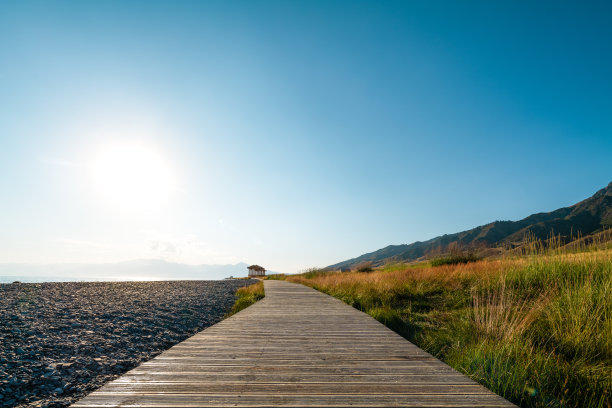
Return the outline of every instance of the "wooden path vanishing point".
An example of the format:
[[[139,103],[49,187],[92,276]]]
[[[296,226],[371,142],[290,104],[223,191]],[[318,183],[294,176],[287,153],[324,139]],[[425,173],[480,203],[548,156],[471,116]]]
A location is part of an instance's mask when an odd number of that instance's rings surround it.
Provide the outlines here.
[[[283,281],[264,281],[266,295],[264,299],[231,317],[204,330],[93,392],[72,407],[346,407],[515,407],[510,403],[420,349],[369,316],[329,296],[304,286]]]

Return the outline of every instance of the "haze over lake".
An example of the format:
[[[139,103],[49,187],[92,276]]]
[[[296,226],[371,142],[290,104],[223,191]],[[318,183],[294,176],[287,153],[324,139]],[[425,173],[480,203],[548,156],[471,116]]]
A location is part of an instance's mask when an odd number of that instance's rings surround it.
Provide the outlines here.
[[[189,265],[169,262],[161,260],[136,260],[126,262],[102,264],[51,264],[47,265],[25,264],[0,264],[0,283],[9,283],[15,281],[30,282],[95,281],[126,281],[171,280],[216,280],[231,277],[241,277],[247,274],[247,263],[241,263],[230,265]]]

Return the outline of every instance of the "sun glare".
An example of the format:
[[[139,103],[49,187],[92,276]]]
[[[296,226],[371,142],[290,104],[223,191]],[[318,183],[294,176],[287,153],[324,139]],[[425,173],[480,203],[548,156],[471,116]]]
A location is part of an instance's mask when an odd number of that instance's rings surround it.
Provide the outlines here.
[[[125,144],[112,146],[100,151],[93,163],[93,177],[97,189],[107,202],[120,209],[131,212],[148,213],[161,209],[174,189],[174,185],[170,169],[163,157],[154,150],[142,145],[131,145]]]

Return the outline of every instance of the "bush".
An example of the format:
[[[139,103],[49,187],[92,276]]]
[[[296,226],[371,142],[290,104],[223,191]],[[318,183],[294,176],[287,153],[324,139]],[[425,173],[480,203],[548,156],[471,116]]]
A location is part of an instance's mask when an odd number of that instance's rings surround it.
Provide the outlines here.
[[[323,268],[312,267],[307,269],[302,272],[301,276],[302,276],[307,279],[311,279],[326,273],[330,272],[330,270]]]
[[[363,262],[356,265],[356,268],[357,272],[372,272],[373,270],[373,266],[372,262]]]
[[[481,258],[471,253],[466,254],[444,256],[432,259],[430,262],[431,266],[454,265],[464,263],[475,262],[480,260]]]

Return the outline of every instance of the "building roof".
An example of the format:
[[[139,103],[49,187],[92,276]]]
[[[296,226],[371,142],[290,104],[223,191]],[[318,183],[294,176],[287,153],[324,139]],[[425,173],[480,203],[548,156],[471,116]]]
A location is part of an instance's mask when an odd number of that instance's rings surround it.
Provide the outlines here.
[[[266,271],[266,269],[258,265],[252,265],[247,268],[247,269],[252,270],[264,272]]]

